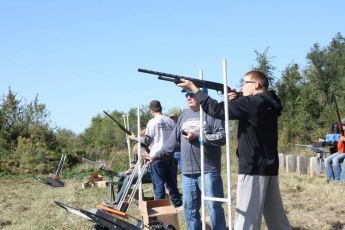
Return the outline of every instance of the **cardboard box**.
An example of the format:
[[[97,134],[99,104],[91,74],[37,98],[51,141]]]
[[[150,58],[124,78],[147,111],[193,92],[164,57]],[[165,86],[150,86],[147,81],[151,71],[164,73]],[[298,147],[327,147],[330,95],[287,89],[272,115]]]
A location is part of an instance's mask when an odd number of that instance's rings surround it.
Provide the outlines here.
[[[93,184],[95,184],[95,188],[96,187],[104,188],[108,186],[108,181],[97,181]]]
[[[165,226],[169,224],[174,226],[177,230],[179,230],[179,226],[178,217],[177,213],[181,211],[183,207],[176,208],[170,204],[170,199],[162,199],[160,200],[151,200],[139,202],[139,207],[141,211],[143,218],[144,225],[145,225],[144,229],[150,229],[146,226],[150,226],[150,222],[151,222],[156,220],[160,222]]]

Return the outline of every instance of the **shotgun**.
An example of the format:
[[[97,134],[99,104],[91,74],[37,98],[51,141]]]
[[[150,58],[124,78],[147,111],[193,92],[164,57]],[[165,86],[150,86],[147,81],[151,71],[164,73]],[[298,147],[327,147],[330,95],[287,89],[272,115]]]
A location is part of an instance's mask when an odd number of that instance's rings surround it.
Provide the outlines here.
[[[120,124],[117,120],[105,111],[103,111],[106,115],[118,125],[120,129],[128,135],[131,136],[133,133]],[[142,148],[143,147],[149,154],[150,150],[146,144],[141,142],[138,139],[137,142],[139,142]]]
[[[86,158],[82,158],[82,162],[85,162],[93,165],[97,167],[101,170],[107,173],[109,176],[113,176],[120,177],[119,173],[113,171],[107,168],[106,165],[98,161],[96,161]]]
[[[161,72],[144,69],[139,68],[138,71],[139,72],[155,75],[157,75],[160,80],[170,81],[176,83],[174,84],[178,84],[182,82],[181,79],[182,78],[193,82],[194,85],[199,88],[205,88],[215,90],[220,93],[224,94],[224,85],[220,83],[209,81],[196,79],[196,78],[187,77],[179,75],[177,75]],[[228,92],[235,92],[235,89],[233,89],[227,86]],[[238,92],[239,96],[241,96],[241,92]]]
[[[341,135],[341,136],[345,136],[344,134],[344,130],[342,125],[342,121],[341,120],[338,106],[335,95],[333,93],[332,98],[332,99],[334,103],[336,108],[336,112],[339,126],[340,127]],[[338,149],[339,152],[345,153],[345,151],[344,147],[340,150]],[[345,146],[345,142],[343,140],[343,146]]]

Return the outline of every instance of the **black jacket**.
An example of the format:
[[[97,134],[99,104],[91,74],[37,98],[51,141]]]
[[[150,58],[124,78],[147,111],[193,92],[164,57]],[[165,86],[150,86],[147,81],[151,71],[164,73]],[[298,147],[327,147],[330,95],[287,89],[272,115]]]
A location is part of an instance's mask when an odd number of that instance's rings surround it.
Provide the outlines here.
[[[238,133],[238,143],[237,154],[239,161],[239,174],[258,175],[264,175],[269,176],[278,175],[279,161],[277,149],[278,135],[278,117],[282,109],[282,105],[280,100],[274,91],[267,91],[255,95],[239,97],[238,99],[229,101],[229,116],[230,120],[239,120]],[[218,102],[199,90],[194,98],[201,104],[204,112],[218,119],[224,119],[224,102]]]

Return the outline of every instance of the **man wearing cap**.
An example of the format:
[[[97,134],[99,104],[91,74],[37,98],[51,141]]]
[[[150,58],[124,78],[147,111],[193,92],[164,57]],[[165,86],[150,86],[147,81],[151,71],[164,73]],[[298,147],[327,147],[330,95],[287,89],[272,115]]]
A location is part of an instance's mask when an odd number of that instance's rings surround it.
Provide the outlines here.
[[[173,156],[175,147],[180,144],[181,156],[182,185],[183,203],[183,208],[186,228],[189,230],[197,230],[201,229],[201,219],[199,210],[201,206],[201,179],[200,156],[200,144],[199,140],[200,134],[200,106],[194,98],[194,94],[189,91],[181,91],[186,93],[185,94],[189,108],[185,110],[178,120],[174,130],[172,134],[162,148],[156,155],[147,159],[154,164],[158,160]],[[205,114],[204,116],[205,150],[204,154],[205,184],[205,196],[223,198],[224,196],[222,179],[220,174],[221,168],[221,145],[224,145],[226,141],[223,121],[213,118]],[[206,201],[211,221],[212,229],[222,230],[226,228],[225,217],[221,202],[213,201]],[[204,92],[208,91],[205,88]]]
[[[151,172],[152,182],[154,190],[154,196],[156,200],[165,198],[165,183],[169,192],[170,198],[175,208],[182,205],[182,201],[177,187],[177,173],[176,166],[174,162],[174,157],[172,156],[168,158],[163,160],[159,160],[151,164]],[[150,112],[153,117],[148,123],[146,129],[144,140],[144,143],[149,147],[150,151],[149,156],[154,157],[161,148],[171,134],[175,126],[174,121],[168,117],[162,114],[162,108],[161,103],[157,100],[152,100],[149,105]]]

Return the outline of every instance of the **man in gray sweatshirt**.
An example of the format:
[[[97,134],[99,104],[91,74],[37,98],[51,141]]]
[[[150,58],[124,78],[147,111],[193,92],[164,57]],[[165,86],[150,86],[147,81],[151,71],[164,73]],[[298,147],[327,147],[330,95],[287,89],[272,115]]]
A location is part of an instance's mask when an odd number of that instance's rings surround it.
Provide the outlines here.
[[[186,93],[187,103],[189,107],[180,117],[171,135],[160,151],[158,151],[154,157],[148,157],[149,162],[169,157],[174,154],[176,146],[180,145],[181,152],[183,205],[185,222],[188,230],[194,230],[201,229],[201,219],[199,210],[201,206],[201,176],[200,153],[200,144],[199,140],[200,134],[200,106],[194,98],[194,94],[189,91],[182,91]],[[221,145],[224,145],[226,141],[224,127],[224,122],[207,115],[204,116],[205,149],[204,155],[205,181],[205,196],[210,197],[224,198],[223,185],[221,174]],[[225,217],[221,202],[206,201],[211,220],[212,229],[222,230],[226,228]]]

